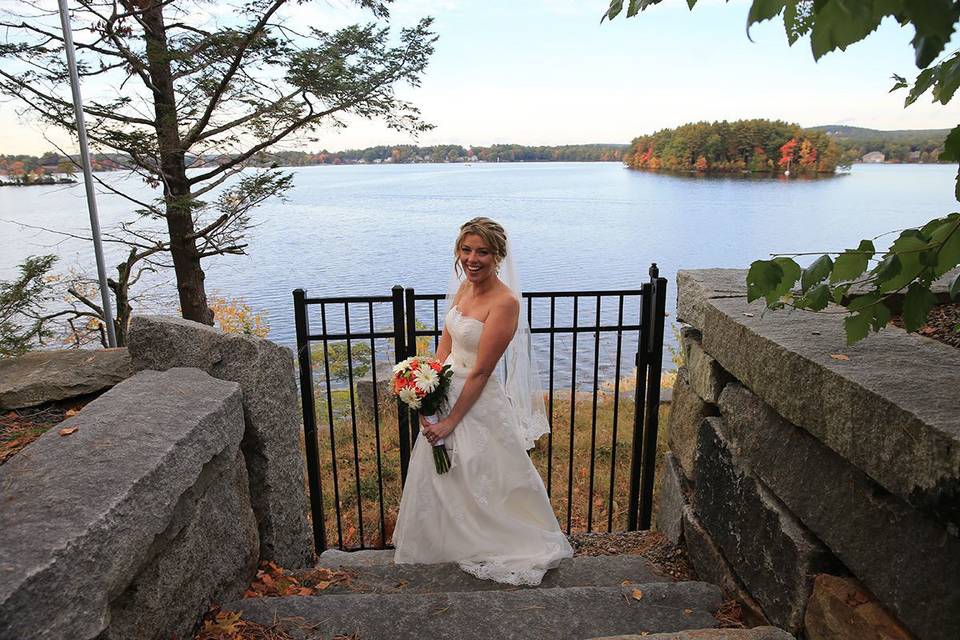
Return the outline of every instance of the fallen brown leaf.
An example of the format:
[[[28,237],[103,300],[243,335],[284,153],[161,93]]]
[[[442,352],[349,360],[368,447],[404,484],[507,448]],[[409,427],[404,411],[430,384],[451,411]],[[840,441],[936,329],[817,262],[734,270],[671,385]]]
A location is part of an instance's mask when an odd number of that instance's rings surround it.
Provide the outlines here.
[[[78,427],[70,427],[68,428],[63,428],[58,431],[59,435],[62,437],[71,435],[77,431],[78,431]]]
[[[848,361],[850,360],[849,356],[842,354],[832,354],[829,356],[833,359],[840,361]]]
[[[638,601],[642,599],[643,595],[642,591],[639,589],[633,589],[631,594],[633,599]]]
[[[214,633],[221,634],[223,633],[234,634],[238,632],[241,615],[239,612],[231,612],[221,611],[216,613],[213,619],[204,620],[203,633]]]
[[[78,415],[80,412],[80,408],[72,408],[68,410],[64,414],[66,418],[72,417]]]

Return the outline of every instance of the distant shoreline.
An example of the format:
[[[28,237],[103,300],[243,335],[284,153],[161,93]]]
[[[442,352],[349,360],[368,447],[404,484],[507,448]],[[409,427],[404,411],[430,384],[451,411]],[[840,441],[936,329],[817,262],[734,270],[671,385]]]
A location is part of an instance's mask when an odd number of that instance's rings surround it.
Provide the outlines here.
[[[77,179],[69,178],[57,178],[59,179],[34,180],[36,181],[24,182],[17,181],[11,182],[0,180],[0,187],[19,187],[42,186],[58,186],[76,184],[80,183]]]
[[[616,163],[626,166],[621,160],[503,160],[499,162],[478,160],[469,162],[465,161],[434,162],[418,161],[384,162],[356,162],[297,164],[281,164],[274,167],[280,169],[307,168],[312,167],[416,165],[457,165],[468,166],[475,165],[518,164],[559,164],[563,163],[606,164]],[[662,170],[642,170],[646,173],[659,173],[677,175],[734,176],[778,177],[783,174],[777,172],[723,171],[685,171],[660,169]],[[6,181],[0,175],[0,187],[59,186],[81,184],[76,178],[61,178],[23,183]],[[859,165],[951,165],[955,163],[942,161],[934,162],[915,162],[895,161],[871,162],[855,161],[850,166]],[[98,174],[120,173],[128,170],[118,169],[96,169],[92,172]],[[252,165],[247,168],[266,168],[266,166]],[[822,173],[820,177],[827,177],[834,174]]]

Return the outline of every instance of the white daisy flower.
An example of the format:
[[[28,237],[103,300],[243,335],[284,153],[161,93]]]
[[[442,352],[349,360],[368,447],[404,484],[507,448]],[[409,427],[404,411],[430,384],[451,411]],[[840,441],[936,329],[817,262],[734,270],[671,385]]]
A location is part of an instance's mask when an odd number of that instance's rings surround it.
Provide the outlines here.
[[[413,359],[412,357],[404,360],[398,363],[392,368],[392,373],[396,374],[400,373],[406,370],[409,366]]]
[[[416,387],[427,393],[434,391],[437,387],[439,383],[439,376],[433,369],[428,366],[423,366],[415,372],[415,383]]]
[[[399,399],[412,409],[419,409],[421,405],[421,402],[412,388],[407,387],[400,390],[398,395]]]

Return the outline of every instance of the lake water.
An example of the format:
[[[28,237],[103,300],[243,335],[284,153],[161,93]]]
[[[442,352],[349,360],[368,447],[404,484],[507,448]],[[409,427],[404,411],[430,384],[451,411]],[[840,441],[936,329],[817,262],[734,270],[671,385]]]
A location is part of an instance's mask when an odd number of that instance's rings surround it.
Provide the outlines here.
[[[248,256],[218,258],[206,262],[208,291],[243,297],[252,308],[267,311],[273,340],[294,345],[292,290],[302,286],[311,296],[384,295],[397,283],[425,292],[444,292],[452,262],[452,244],[460,223],[477,215],[489,216],[503,223],[513,240],[515,256],[526,291],[637,288],[646,280],[649,263],[656,262],[669,281],[668,312],[674,313],[676,270],[713,267],[743,267],[771,252],[839,250],[856,245],[860,239],[911,226],[958,209],[952,195],[956,167],[945,165],[856,165],[850,173],[827,179],[802,180],[677,176],[629,171],[617,163],[519,163],[515,164],[322,166],[293,169],[295,186],[286,202],[274,201],[256,211],[257,228],[250,233]],[[0,218],[80,233],[89,232],[82,186],[69,187],[0,188]],[[92,250],[82,241],[68,240],[51,249],[54,237],[1,222],[0,278],[9,279],[21,259],[32,254],[55,252],[62,256],[61,268],[75,267],[95,274]],[[116,196],[101,195],[99,201],[104,229],[132,216],[132,206]],[[144,306],[176,309],[169,277],[143,281],[154,295]],[[140,197],[154,197],[144,184],[106,173],[104,179],[124,185]],[[117,264],[124,251],[112,246],[107,265]],[[582,305],[581,323],[593,317],[592,305]],[[580,348],[592,352],[592,339],[583,340]]]

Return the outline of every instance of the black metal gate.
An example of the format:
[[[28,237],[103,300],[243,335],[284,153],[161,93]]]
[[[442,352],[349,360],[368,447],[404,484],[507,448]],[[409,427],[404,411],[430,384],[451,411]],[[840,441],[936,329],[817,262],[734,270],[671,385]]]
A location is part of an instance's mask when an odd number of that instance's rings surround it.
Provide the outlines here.
[[[547,361],[545,397],[552,431],[531,454],[542,475],[562,528],[592,531],[596,514],[607,531],[649,529],[651,517],[659,414],[666,289],[655,264],[649,269],[650,281],[633,290],[527,292],[522,295],[539,359]],[[387,547],[418,429],[416,413],[408,411],[389,391],[389,365],[437,346],[442,329],[440,311],[443,294],[421,294],[397,285],[385,296],[309,297],[303,289],[294,290],[298,361],[313,533],[317,552],[329,547],[355,549]],[[635,373],[625,379],[622,364],[634,352]],[[600,369],[614,377],[601,382]],[[571,346],[569,357],[563,354],[566,341]],[[592,372],[583,363],[592,359]],[[323,378],[315,388],[315,375]],[[589,386],[590,394],[577,390]]]

